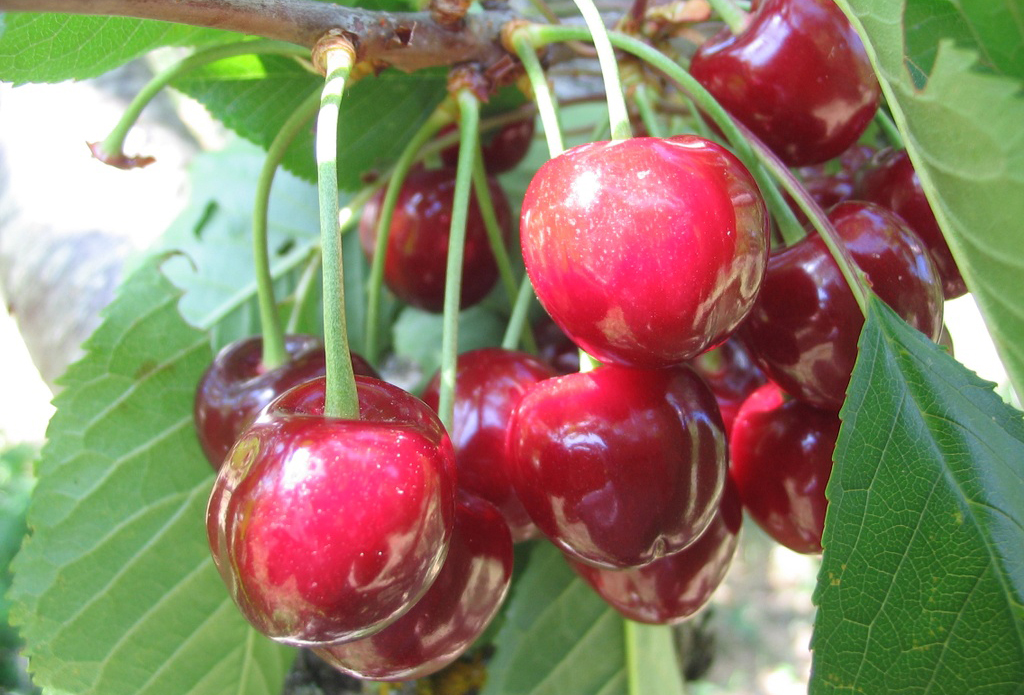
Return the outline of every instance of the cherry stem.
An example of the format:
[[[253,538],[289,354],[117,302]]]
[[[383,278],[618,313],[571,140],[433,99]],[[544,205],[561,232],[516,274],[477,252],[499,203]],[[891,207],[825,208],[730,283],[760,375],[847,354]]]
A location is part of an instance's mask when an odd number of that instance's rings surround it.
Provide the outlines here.
[[[637,625],[633,621],[626,618],[622,618],[625,656],[627,679],[627,693],[641,693],[643,689],[640,684],[638,645]]]
[[[520,283],[501,344],[502,349],[513,350],[520,345],[524,330],[527,326],[528,310],[534,295],[532,285],[528,276],[525,275]],[[535,341],[533,345],[528,347],[524,345],[529,352],[536,354],[537,348]],[[532,339],[532,331],[530,334]]]
[[[636,105],[645,128],[650,136],[660,138],[665,138],[664,131],[652,104],[646,83],[641,80],[633,87],[633,99]]]
[[[890,116],[881,108],[876,111],[875,120],[886,139],[893,148],[900,149],[904,149],[904,144],[902,136],[898,128]]]
[[[514,305],[518,292],[516,280],[511,261],[494,208],[481,148],[478,139],[473,170],[473,189],[485,226],[490,246],[495,259],[504,289],[508,297],[510,308]],[[536,352],[536,344],[531,331],[527,330],[522,337],[528,351]]]
[[[738,34],[745,30],[749,21],[749,14],[741,8],[732,0],[708,0],[713,9],[726,24],[733,34]]]
[[[302,272],[292,295],[292,305],[285,331],[288,334],[295,334],[298,330],[303,310],[310,296],[322,262],[320,250],[316,249],[310,255],[309,260]]]
[[[387,247],[392,219],[399,193],[408,173],[424,145],[431,140],[438,131],[453,120],[450,111],[442,104],[426,120],[407,143],[391,171],[381,206],[376,232],[375,244],[367,287],[367,310],[364,343],[364,357],[373,365],[377,361],[381,298]]]
[[[574,0],[585,21],[596,49],[604,83],[607,99],[612,141],[625,140],[632,136],[628,113],[620,79],[618,64],[609,36],[609,32],[592,0]]]
[[[531,36],[520,29],[512,33],[511,42],[524,68],[530,82],[538,112],[544,130],[550,157],[554,158],[563,152],[565,148],[557,110],[547,78],[536,53]]]
[[[292,56],[298,58],[309,59],[309,50],[287,42],[267,40],[252,40],[216,46],[199,50],[157,74],[138,92],[128,106],[118,122],[108,135],[95,149],[112,161],[124,156],[123,150],[125,139],[145,108],[162,90],[179,77],[213,62],[242,55],[255,54],[266,54]]]
[[[323,270],[323,302],[326,362],[326,389],[324,411],[325,417],[359,419],[359,405],[348,341],[345,311],[343,265],[338,195],[337,160],[339,113],[347,78],[355,61],[355,50],[347,40],[339,37],[325,37],[326,45],[319,54],[325,67],[326,78],[321,98],[317,124],[315,147],[318,175],[318,189]]]
[[[772,215],[786,240],[789,244],[805,235],[794,213],[780,193],[774,181],[759,164],[759,159],[750,145],[751,136],[741,132],[736,121],[720,106],[715,98],[681,66],[655,48],[631,36],[613,31],[607,34],[614,45],[646,62],[677,83],[693,102],[715,122],[735,149],[737,155],[747,166],[757,183]],[[585,28],[578,27],[531,24],[516,30],[527,35],[535,47],[555,42],[578,40],[585,37]]]
[[[455,383],[458,349],[458,318],[460,307],[462,274],[468,212],[474,164],[479,138],[479,101],[470,88],[461,88],[455,93],[459,111],[459,125],[460,139],[449,238],[442,323],[442,338],[438,409],[439,418],[449,432],[453,431]]]
[[[271,188],[275,174],[288,149],[298,134],[313,118],[319,105],[319,95],[314,91],[289,117],[278,132],[270,145],[257,181],[252,223],[254,263],[258,302],[262,331],[262,361],[265,369],[273,369],[285,363],[288,359],[281,320],[275,299],[270,261],[268,237],[268,213]]]

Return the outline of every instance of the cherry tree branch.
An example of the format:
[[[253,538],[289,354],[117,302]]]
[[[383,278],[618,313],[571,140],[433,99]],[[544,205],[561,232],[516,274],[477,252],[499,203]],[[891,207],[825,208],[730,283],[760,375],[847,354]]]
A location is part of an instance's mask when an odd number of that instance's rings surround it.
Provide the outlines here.
[[[409,72],[433,66],[447,66],[471,60],[490,67],[509,56],[500,43],[501,26],[518,16],[504,4],[465,16],[460,22],[447,26],[435,20],[429,12],[395,13],[352,8],[311,0],[0,0],[0,10],[122,16],[165,21],[231,31],[294,43],[311,49],[328,30],[339,29],[355,40],[360,60]]]

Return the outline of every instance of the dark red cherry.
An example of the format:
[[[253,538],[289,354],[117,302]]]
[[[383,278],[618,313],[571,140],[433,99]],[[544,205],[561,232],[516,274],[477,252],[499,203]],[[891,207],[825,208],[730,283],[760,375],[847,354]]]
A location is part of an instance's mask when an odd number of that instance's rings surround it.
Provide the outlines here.
[[[425,595],[406,613],[395,622],[369,637],[346,643],[315,648],[317,654],[339,670],[359,678],[377,680],[412,680],[432,674],[452,662],[472,645],[493,618],[507,593],[513,566],[512,539],[503,518],[494,506],[478,498],[460,494],[457,506],[450,549],[439,574]]]
[[[880,99],[880,88],[861,40],[841,10],[830,0],[764,0],[751,16],[748,26],[736,36],[725,29],[698,48],[690,64],[690,73],[737,119],[746,125],[788,165],[797,166],[820,163],[839,155],[858,139],[873,117]]]
[[[768,247],[768,222],[762,197],[747,169],[725,148],[696,136],[688,135],[666,139],[646,138],[590,143],[569,150],[543,164],[528,186],[522,209],[521,238],[525,266],[543,307],[573,341],[600,361],[650,369],[678,364],[723,341],[744,317],[755,299],[765,267]]]
[[[456,477],[453,447],[435,414],[422,401],[383,381],[356,376],[360,410],[359,421],[323,416],[325,378],[318,378],[295,387],[273,401],[233,446],[215,481],[207,512],[207,532],[213,558],[230,593],[247,619],[261,632],[280,642],[303,645],[361,638],[379,630],[409,609],[425,592],[439,572],[450,542],[455,507]]]
[[[451,435],[456,454],[459,487],[492,503],[501,511],[512,531],[513,539],[517,542],[535,536],[536,529],[515,493],[508,476],[505,446],[506,431],[512,411],[527,390],[534,384],[557,375],[551,368],[536,358],[525,353],[497,348],[485,348],[464,353],[458,356],[455,385],[454,422]],[[423,400],[435,410],[439,404],[440,374],[435,374],[424,391]]]
[[[787,396],[776,384],[768,383],[756,390],[744,403],[736,419],[730,442],[731,459],[730,468],[732,478],[736,482],[743,505],[754,520],[775,540],[796,552],[805,553],[821,553],[821,541],[827,504],[825,490],[832,468],[832,457],[841,423],[837,413],[819,409]]]
[[[569,560],[570,564],[604,600],[628,619],[649,624],[672,624],[685,620],[706,604],[727,573],[737,546],[742,519],[742,509],[735,485],[727,481],[720,503],[709,526],[694,543],[680,551],[639,568],[619,570],[602,569]]]
[[[715,396],[723,421],[727,439],[731,431],[732,423],[742,403],[751,392],[766,381],[766,377],[757,365],[749,351],[741,342],[733,337],[720,346],[693,359],[688,363],[706,382]]]
[[[558,374],[566,374],[579,371],[580,365],[580,359],[579,348],[551,318],[545,314],[531,326],[537,343],[539,358],[553,367]]]
[[[224,347],[204,373],[197,387],[194,405],[194,417],[197,435],[205,455],[215,470],[219,469],[229,450],[241,432],[253,421],[260,410],[281,393],[302,382],[325,374],[325,354],[321,339],[310,336],[293,335],[285,337],[285,348],[290,360],[279,367],[267,370],[262,360],[262,338],[258,336],[243,338]],[[355,374],[377,377],[377,373],[360,355],[352,354],[352,363]]]
[[[486,172],[493,175],[506,172],[514,168],[524,159],[531,145],[535,127],[535,119],[529,118],[509,123],[494,130],[481,133],[481,147]],[[453,168],[457,166],[459,149],[457,144],[442,150],[441,156],[445,166]],[[443,134],[454,131],[455,126],[449,126],[440,131]]]
[[[921,238],[932,257],[942,278],[944,298],[951,299],[961,296],[968,290],[923,190],[920,180],[905,150],[895,151],[890,150],[881,153],[863,171],[857,187],[857,196],[891,210],[903,218],[909,227]]]
[[[871,158],[875,152],[874,148],[864,145],[855,144],[836,159],[822,164],[799,167],[797,173],[807,191],[823,210],[827,210],[854,197],[857,176],[859,171]],[[783,193],[801,223],[808,222],[805,213],[793,202],[788,193]]]
[[[662,370],[639,370],[608,365],[543,381],[528,391],[512,414],[508,438],[512,482],[522,503],[540,530],[570,557],[589,564],[612,568],[639,567],[689,546],[709,524],[718,503],[724,482],[727,453],[722,423],[714,397],[701,379],[686,366]]]
[[[772,255],[757,304],[739,333],[768,377],[795,396],[825,409],[840,410],[856,357],[863,317],[849,288],[821,238],[813,232],[799,242]],[[938,274],[920,239],[893,213],[873,204],[850,201],[833,208],[828,216],[857,264],[866,274],[875,293],[911,325],[933,340],[938,338],[942,323],[942,292]]]
[[[385,260],[384,281],[394,294],[404,302],[428,311],[439,312],[443,307],[448,244],[454,195],[455,171],[450,169],[425,170],[416,169],[410,172],[400,191],[391,224]],[[499,274],[476,198],[472,195],[468,213],[463,268],[461,306],[465,308],[482,300],[495,285]],[[372,258],[376,237],[376,228],[385,191],[381,189],[366,203],[359,227],[360,238],[366,255]],[[488,183],[496,214],[505,242],[510,239],[512,215],[507,198],[497,181],[489,178]]]

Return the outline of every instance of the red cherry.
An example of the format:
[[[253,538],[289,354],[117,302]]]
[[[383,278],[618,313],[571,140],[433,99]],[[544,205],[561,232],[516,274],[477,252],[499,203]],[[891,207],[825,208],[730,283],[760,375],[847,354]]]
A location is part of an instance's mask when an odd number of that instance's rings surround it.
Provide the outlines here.
[[[742,509],[735,485],[727,481],[721,501],[709,526],[694,543],[680,551],[639,568],[620,570],[600,569],[569,560],[570,564],[604,600],[628,619],[651,624],[672,624],[685,620],[706,604],[727,573],[737,546],[742,519]]]
[[[454,451],[436,415],[422,402],[397,387],[368,377],[356,377],[361,420],[323,417],[325,378],[307,381],[274,400],[235,444],[216,478],[207,512],[207,532],[214,560],[235,602],[254,627],[277,641],[299,645],[357,639],[379,630],[405,612],[422,596],[441,569],[452,531],[456,487]]]
[[[660,367],[678,364],[723,341],[745,316],[756,296],[764,270],[768,247],[768,223],[763,201],[750,173],[723,147],[693,135],[666,139],[644,138],[592,143],[573,148],[544,164],[528,186],[522,209],[521,238],[525,266],[540,300],[555,321],[573,341],[600,361],[639,367]]]
[[[532,142],[535,128],[535,119],[529,118],[509,123],[495,130],[481,134],[481,147],[486,172],[493,175],[506,172],[514,168],[524,159]],[[441,156],[445,166],[452,168],[457,167],[459,148],[457,144],[442,150]],[[455,126],[447,126],[439,133],[442,135],[454,131]]]
[[[787,396],[776,384],[768,383],[758,389],[746,400],[737,416],[730,442],[731,459],[730,470],[744,506],[755,521],[773,538],[781,544],[799,553],[821,553],[821,541],[827,504],[825,490],[832,468],[832,457],[841,423],[836,413],[819,409]]]
[[[720,346],[697,357],[690,362],[689,366],[703,378],[715,396],[723,421],[727,439],[730,434],[733,421],[742,403],[751,392],[766,381],[766,377],[756,364],[748,349],[735,338],[731,338]]]
[[[499,508],[512,531],[513,539],[518,542],[536,535],[536,529],[515,493],[508,476],[505,448],[506,431],[512,411],[527,390],[536,383],[556,376],[554,371],[536,358],[525,353],[497,348],[485,348],[464,353],[458,356],[455,385],[454,420],[452,439],[456,454],[459,487],[490,502]],[[436,374],[427,385],[423,395],[423,401],[436,410],[439,401],[440,375]]]
[[[496,613],[507,593],[513,566],[513,547],[509,530],[498,510],[486,501],[460,494],[457,507],[450,549],[439,574],[425,595],[406,613],[396,621],[373,635],[356,641],[313,649],[315,653],[339,670],[359,678],[377,680],[412,680],[432,674],[455,660],[479,637]]]
[[[409,173],[399,193],[390,229],[385,260],[384,281],[397,297],[407,303],[431,312],[440,312],[443,307],[448,244],[454,195],[455,171],[448,169],[427,170],[417,169]],[[498,270],[476,199],[472,195],[468,213],[463,268],[461,306],[465,308],[482,300],[497,282]],[[385,191],[381,189],[366,203],[359,227],[360,238],[367,257],[372,257],[376,238],[376,228]],[[510,238],[512,217],[507,198],[496,180],[489,178],[488,183],[497,218],[506,244]]]
[[[545,362],[553,367],[557,373],[562,375],[579,371],[580,365],[580,359],[579,348],[551,318],[545,314],[532,326],[538,349],[538,356]]]
[[[726,29],[705,42],[694,54],[689,72],[732,114],[766,143],[789,166],[799,166],[820,163],[839,155],[858,139],[873,117],[880,99],[880,88],[862,42],[843,13],[831,0],[764,0],[751,16],[748,26],[736,36]]]
[[[805,188],[822,209],[827,210],[854,197],[856,177],[859,171],[875,153],[874,148],[864,145],[855,145],[843,153],[838,159],[822,164],[800,167],[797,172]],[[801,224],[808,222],[806,215],[792,200],[788,193],[783,193]]]
[[[772,255],[757,304],[739,333],[769,378],[789,393],[816,406],[838,411],[842,404],[857,354],[857,343],[864,319],[849,288],[821,238],[813,232],[799,242]],[[828,215],[857,265],[865,272],[875,293],[911,325],[935,341],[942,326],[942,297],[940,279],[920,239],[894,213],[869,203],[849,201],[833,208]]]
[[[241,339],[224,347],[204,373],[197,387],[194,405],[194,417],[197,435],[205,455],[215,470],[219,469],[229,450],[243,430],[250,425],[261,409],[281,393],[302,382],[325,374],[325,354],[321,340],[311,336],[294,335],[285,337],[285,348],[290,360],[277,368],[268,370],[262,362],[262,338],[258,336]],[[352,363],[355,374],[377,377],[377,372],[360,355],[352,354]]]
[[[895,151],[890,150],[879,154],[863,171],[857,186],[858,197],[878,204],[898,214],[925,244],[942,278],[944,298],[951,300],[968,292],[965,283],[923,190],[920,180],[905,150]]]
[[[540,382],[528,391],[514,411],[509,426],[508,442],[511,479],[521,502],[541,531],[572,558],[590,564],[612,568],[639,567],[689,546],[710,523],[724,484],[727,453],[722,424],[713,395],[700,378],[687,367],[662,370],[640,370],[604,365],[589,372],[571,374]]]

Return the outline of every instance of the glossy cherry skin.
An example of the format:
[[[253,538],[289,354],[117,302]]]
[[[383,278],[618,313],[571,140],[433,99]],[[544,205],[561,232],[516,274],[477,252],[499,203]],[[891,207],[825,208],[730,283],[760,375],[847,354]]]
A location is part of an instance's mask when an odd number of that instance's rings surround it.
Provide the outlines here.
[[[541,381],[556,376],[554,370],[533,356],[521,352],[496,348],[483,348],[458,355],[456,372],[453,427],[451,435],[456,454],[459,488],[484,499],[498,507],[512,531],[513,539],[517,542],[536,536],[536,528],[517,497],[508,476],[505,446],[506,432],[512,411],[529,388]],[[436,410],[439,401],[440,375],[436,373],[424,390],[423,401]]]
[[[819,407],[838,411],[842,404],[857,354],[857,343],[864,319],[850,290],[821,238],[814,232],[790,247],[773,253],[757,304],[739,333],[768,377],[788,392]],[[894,213],[869,203],[849,201],[833,208],[828,216],[858,266],[865,272],[875,293],[912,326],[933,340],[938,338],[942,323],[942,291],[938,274],[920,239]]]
[[[411,680],[429,675],[449,664],[469,648],[482,633],[497,612],[508,590],[513,566],[513,545],[509,530],[498,510],[484,500],[460,494],[456,510],[453,534],[448,554],[439,574],[427,592],[408,612],[383,630],[361,640],[313,649],[315,653],[339,670],[359,678],[377,680]]]
[[[690,617],[706,604],[727,573],[736,549],[743,516],[739,497],[734,484],[727,481],[720,503],[709,526],[694,543],[680,551],[639,568],[620,570],[601,569],[569,560],[570,564],[580,575],[604,600],[628,619],[649,624],[675,624]]]
[[[880,205],[898,214],[921,239],[929,251],[942,279],[944,298],[951,299],[961,296],[967,292],[967,287],[925,195],[919,178],[905,150],[889,150],[881,153],[863,170],[857,184],[857,197]]]
[[[860,170],[875,154],[874,148],[864,145],[855,144],[835,160],[823,164],[800,167],[797,173],[807,191],[824,211],[840,203],[854,198],[857,178]],[[806,215],[785,191],[784,196],[796,215],[801,224],[808,222]]]
[[[512,483],[524,507],[542,532],[570,557],[585,563],[613,569],[641,566],[691,545],[710,522],[722,493],[727,460],[727,449],[721,420],[713,395],[701,379],[687,367],[658,370],[639,370],[609,365],[540,382],[524,395],[510,420],[508,438]]]
[[[399,193],[390,229],[385,259],[384,282],[401,301],[431,312],[440,312],[443,307],[448,245],[454,195],[455,171],[450,169],[416,169],[410,172]],[[495,285],[499,273],[475,196],[471,196],[467,220],[460,305],[464,308],[481,301]],[[381,189],[365,205],[359,228],[363,248],[368,257],[372,257],[376,239],[376,228],[385,191]],[[489,178],[488,183],[496,215],[506,244],[510,238],[512,216],[507,198],[496,180]]]
[[[325,374],[325,356],[322,340],[311,336],[291,335],[285,337],[285,348],[289,358],[288,362],[274,369],[267,369],[262,361],[262,337],[256,336],[241,339],[224,347],[204,373],[197,387],[194,405],[194,418],[198,437],[205,455],[215,470],[219,469],[229,450],[243,430],[253,421],[260,410],[276,397],[297,384]],[[377,377],[377,372],[360,355],[352,354],[352,363],[355,374]]]
[[[691,60],[690,72],[728,112],[748,127],[789,166],[799,166],[821,163],[839,155],[858,139],[873,117],[880,99],[880,88],[862,43],[842,11],[830,0],[764,0],[751,16],[748,26],[735,36],[727,28],[700,46]]]
[[[767,380],[747,348],[735,338],[731,338],[720,346],[697,357],[690,361],[689,365],[709,386],[717,401],[727,437],[730,436],[732,424],[740,407],[749,394]]]
[[[481,134],[481,147],[485,171],[492,175],[510,171],[524,159],[531,145],[535,129],[535,119],[528,118],[509,123],[495,130]],[[441,150],[441,159],[447,167],[453,168],[457,166],[459,150],[458,144]],[[454,131],[454,125],[441,130],[441,134]]]
[[[240,610],[259,631],[282,643],[306,645],[362,638],[394,621],[420,598],[440,571],[451,537],[455,505],[456,477],[453,447],[435,414],[423,402],[394,386],[372,378],[356,376],[361,420],[323,417],[325,379],[319,377],[291,389],[271,403],[235,444],[215,480],[207,512],[207,533],[215,563]]]
[[[769,383],[756,390],[743,405],[737,417],[730,440],[731,460],[730,466],[731,476],[736,483],[743,505],[754,520],[773,538],[781,544],[799,553],[820,553],[827,504],[825,490],[832,468],[832,458],[841,423],[837,413],[820,409],[788,396],[775,384]]]
[[[667,139],[635,138],[622,141],[589,143],[569,150],[545,163],[533,178],[525,194],[521,219],[521,243],[526,269],[543,306],[572,341],[603,363],[648,368],[676,365],[723,341],[745,316],[757,295],[768,254],[768,220],[761,195],[747,169],[725,148],[696,136],[686,135]]]

